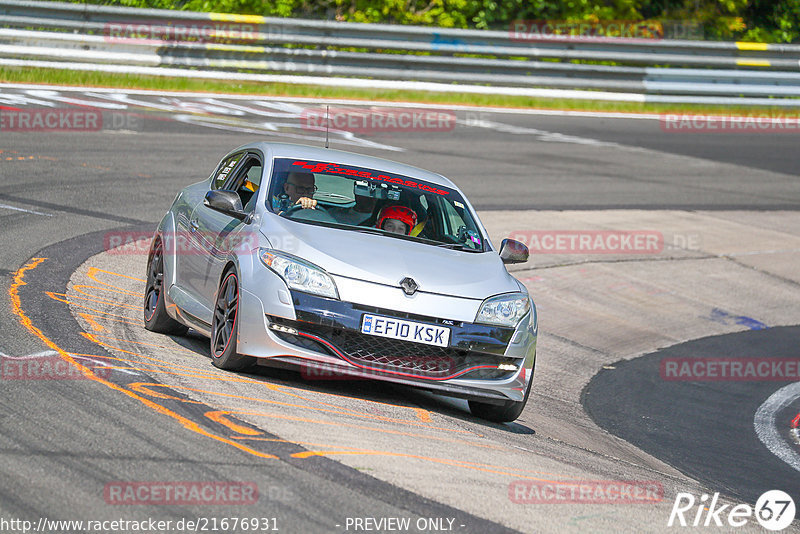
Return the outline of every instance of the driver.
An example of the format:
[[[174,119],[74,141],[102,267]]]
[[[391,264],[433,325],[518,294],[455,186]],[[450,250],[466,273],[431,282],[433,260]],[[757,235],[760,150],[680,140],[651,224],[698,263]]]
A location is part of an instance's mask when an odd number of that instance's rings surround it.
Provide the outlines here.
[[[317,189],[314,174],[302,172],[290,172],[283,186],[284,193],[288,196],[289,200],[292,205],[299,205],[306,209],[315,209],[317,205],[317,201],[312,198],[313,194]]]
[[[395,234],[404,235],[409,235],[409,232],[417,225],[417,215],[415,211],[407,207],[399,205],[384,206],[379,212],[376,227]]]

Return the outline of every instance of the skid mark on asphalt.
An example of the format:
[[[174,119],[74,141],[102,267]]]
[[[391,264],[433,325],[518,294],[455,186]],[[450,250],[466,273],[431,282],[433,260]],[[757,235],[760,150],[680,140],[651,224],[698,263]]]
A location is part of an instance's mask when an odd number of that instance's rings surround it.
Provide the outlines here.
[[[121,304],[115,301],[111,301],[95,297],[91,297],[69,296],[64,293],[47,292],[46,294],[55,300],[59,300],[68,304],[73,304],[73,300],[89,301],[125,309],[139,311],[138,307],[132,305]]]
[[[316,427],[320,425],[342,427],[400,436],[420,438],[427,440],[479,447],[490,449],[504,450],[507,448],[498,446],[483,444],[479,444],[468,440],[454,439],[411,432],[347,423],[302,417],[271,412],[254,411],[244,410],[230,410],[225,414],[236,414],[293,421],[293,422],[310,423]],[[328,445],[332,449],[336,449],[339,445]],[[389,451],[385,453],[390,456],[396,453]]]
[[[152,376],[173,376],[208,383],[208,388],[177,384],[171,385],[134,379],[115,387],[136,398],[146,399],[151,407],[155,406],[191,421],[193,425],[230,442],[249,445],[246,451],[274,459],[282,454],[275,446],[281,444],[309,445],[313,450],[290,454],[293,458],[302,459],[320,456],[381,456],[427,462],[450,468],[487,472],[502,477],[527,478],[557,483],[567,475],[468,461],[463,458],[447,458],[413,454],[402,450],[407,440],[428,447],[457,446],[463,450],[508,451],[510,447],[489,442],[478,432],[458,427],[450,428],[437,424],[429,411],[422,408],[312,389],[274,383],[269,378],[230,374],[210,367],[207,356],[191,348],[137,340],[114,334],[121,328],[141,327],[140,307],[142,279],[92,266],[85,275],[86,282],[77,279],[66,294],[45,290],[46,295],[60,303],[67,304],[87,328],[78,334],[114,355],[90,354],[73,355],[101,360],[113,370],[142,373]],[[311,433],[326,428],[343,430],[330,443],[270,438],[260,427],[247,421],[271,421],[290,421],[301,429],[308,426]],[[358,447],[363,440],[350,444],[347,429],[400,440],[387,449]],[[225,389],[224,384],[258,387],[264,393],[244,395]],[[197,398],[213,399],[213,409],[199,412],[188,407],[206,404]],[[185,363],[187,355],[196,357],[197,365]],[[257,406],[274,406],[278,411],[258,409]],[[242,402],[256,409],[241,409]],[[353,408],[353,401],[364,407]]]
[[[243,451],[265,458],[277,458],[277,457],[257,451],[221,436],[209,432],[202,428],[194,422],[164,407],[134,393],[117,384],[104,379],[95,374],[92,369],[81,364],[78,360],[47,337],[39,328],[34,325],[22,308],[18,289],[27,284],[24,280],[25,274],[29,271],[37,268],[47,258],[34,258],[14,273],[13,280],[8,293],[11,301],[12,311],[18,318],[21,324],[31,333],[42,341],[47,346],[58,353],[61,358],[79,370],[88,378],[123,393],[162,414],[170,417],[178,421],[186,428],[199,434],[231,445]]]
[[[98,322],[93,319],[98,318],[102,318],[103,320],[115,322],[122,324],[126,324],[134,326],[139,324],[133,321],[121,319],[113,319],[109,317],[104,317],[100,315],[90,314],[81,312],[77,314],[89,323],[89,324],[95,332],[103,332],[107,329]]]
[[[161,395],[154,392],[149,388],[166,388],[184,390],[227,398],[233,398],[258,403],[263,403],[276,405],[291,408],[298,408],[302,410],[312,410],[316,412],[349,415],[359,418],[366,418],[378,421],[421,427],[431,430],[460,433],[468,433],[467,431],[461,430],[455,430],[439,427],[430,426],[426,424],[407,420],[366,414],[345,408],[334,409],[324,408],[317,406],[309,406],[256,397],[230,394],[212,390],[154,383],[148,384],[135,384],[141,388],[146,388],[155,395]],[[178,397],[167,397],[176,399]]]
[[[349,447],[339,446],[336,448],[341,450],[310,450],[292,454],[293,458],[309,458],[315,456],[344,455],[350,454],[357,455],[374,455],[418,459],[424,461],[500,474],[513,476],[517,478],[550,482],[567,486],[574,485],[574,482],[564,482],[541,478],[542,475],[559,477],[563,474],[552,473],[528,469],[513,468],[482,463],[446,458],[432,457],[399,452],[385,451],[378,451]],[[288,443],[294,443],[305,446],[314,447],[328,447],[327,444],[303,441],[297,441],[291,442],[287,440],[270,438],[243,436],[231,436],[231,439]],[[541,476],[532,476],[527,473],[537,474]]]

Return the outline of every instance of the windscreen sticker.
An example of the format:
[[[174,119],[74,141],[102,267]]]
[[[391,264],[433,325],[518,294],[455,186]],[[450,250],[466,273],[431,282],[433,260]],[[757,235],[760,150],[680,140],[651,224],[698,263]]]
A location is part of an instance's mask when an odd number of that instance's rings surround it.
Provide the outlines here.
[[[338,174],[357,177],[415,188],[428,192],[435,193],[441,195],[448,195],[449,192],[432,187],[428,185],[409,180],[405,180],[399,177],[392,177],[384,175],[373,175],[368,171],[361,171],[354,169],[344,167],[331,163],[310,163],[303,161],[295,161],[291,164],[300,166],[304,169],[317,173],[323,173]]]

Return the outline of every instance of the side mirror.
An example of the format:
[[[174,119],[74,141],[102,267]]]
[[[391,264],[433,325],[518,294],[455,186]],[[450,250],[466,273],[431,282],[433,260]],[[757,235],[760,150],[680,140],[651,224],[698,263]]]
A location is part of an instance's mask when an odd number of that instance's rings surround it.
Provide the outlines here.
[[[504,264],[524,263],[529,260],[529,250],[526,245],[518,241],[510,239],[503,239],[501,245],[499,254]]]
[[[231,190],[211,190],[206,193],[204,203],[208,207],[214,210],[236,218],[240,220],[245,220],[250,215],[243,211],[242,201],[238,193]]]

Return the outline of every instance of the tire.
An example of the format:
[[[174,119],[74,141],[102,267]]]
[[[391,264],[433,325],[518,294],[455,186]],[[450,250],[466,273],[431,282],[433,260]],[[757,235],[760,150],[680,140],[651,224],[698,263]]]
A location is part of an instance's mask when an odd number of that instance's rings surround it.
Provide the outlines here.
[[[222,369],[234,371],[242,371],[255,363],[255,358],[243,355],[237,354],[239,295],[239,286],[238,277],[234,269],[230,269],[224,274],[214,302],[214,313],[212,321],[212,332],[210,340],[210,350],[213,365]]]
[[[147,268],[147,275],[143,311],[145,329],[158,333],[184,336],[188,331],[187,327],[169,316],[166,311],[164,300],[165,299],[163,286],[164,272],[163,249],[162,243],[159,239],[152,249],[148,259]]]
[[[498,423],[511,422],[517,419],[521,414],[528,400],[533,382],[533,376],[531,376],[524,397],[522,401],[507,401],[502,404],[493,404],[470,400],[468,401],[471,413],[475,416],[486,420]]]

